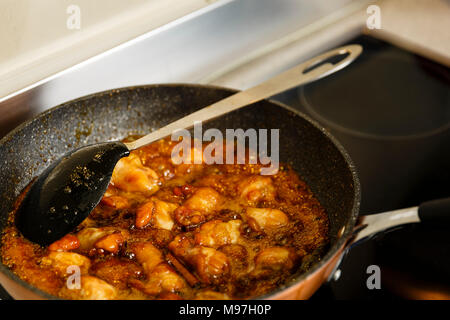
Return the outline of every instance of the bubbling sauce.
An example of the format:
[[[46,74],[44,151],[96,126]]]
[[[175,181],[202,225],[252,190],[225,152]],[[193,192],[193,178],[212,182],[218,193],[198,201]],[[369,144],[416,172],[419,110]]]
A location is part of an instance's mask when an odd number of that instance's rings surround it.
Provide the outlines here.
[[[134,151],[116,165],[110,184],[102,200],[86,220],[71,233],[47,247],[42,247],[25,239],[14,226],[14,211],[10,216],[9,224],[2,233],[1,261],[23,280],[48,293],[65,299],[249,299],[269,293],[304,272],[323,255],[328,244],[328,216],[306,184],[288,165],[281,165],[275,175],[260,175],[262,164],[174,164],[171,160],[171,152],[176,143],[165,139]],[[124,141],[131,141],[137,137],[130,137]]]

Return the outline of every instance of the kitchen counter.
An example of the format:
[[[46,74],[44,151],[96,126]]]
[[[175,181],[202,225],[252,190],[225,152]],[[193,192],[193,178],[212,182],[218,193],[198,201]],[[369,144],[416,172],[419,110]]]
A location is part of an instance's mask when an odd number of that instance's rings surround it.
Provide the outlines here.
[[[0,5],[0,37],[2,45],[0,52],[0,98],[43,80],[79,63],[144,34],[192,14],[200,14],[206,10],[222,5],[230,1],[202,0],[109,0],[105,1],[75,0],[4,0]]]

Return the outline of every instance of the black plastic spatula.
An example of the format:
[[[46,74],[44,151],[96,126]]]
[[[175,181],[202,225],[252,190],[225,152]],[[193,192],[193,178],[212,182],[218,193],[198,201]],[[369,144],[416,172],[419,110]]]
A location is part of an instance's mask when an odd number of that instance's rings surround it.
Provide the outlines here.
[[[47,168],[33,183],[21,204],[16,214],[16,226],[26,238],[42,245],[47,245],[59,239],[70,232],[84,220],[101,199],[109,184],[114,167],[119,159],[129,154],[129,149],[121,142],[109,142],[80,148],[64,156]]]

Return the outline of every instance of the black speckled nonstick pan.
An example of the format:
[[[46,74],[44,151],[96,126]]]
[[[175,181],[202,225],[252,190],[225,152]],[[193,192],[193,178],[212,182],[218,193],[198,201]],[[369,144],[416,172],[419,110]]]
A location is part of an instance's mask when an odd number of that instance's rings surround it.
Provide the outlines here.
[[[437,222],[442,225],[450,223],[450,198],[426,203],[416,207],[358,218],[360,199],[360,186],[356,171],[349,156],[339,143],[323,128],[303,114],[285,105],[266,100],[257,103],[238,110],[204,124],[202,128],[218,128],[223,132],[227,129],[279,129],[279,139],[280,161],[291,165],[307,183],[328,214],[330,223],[330,243],[324,256],[313,263],[307,271],[298,275],[293,281],[260,298],[279,299],[308,299],[329,277],[347,249],[353,244],[374,234],[402,224],[420,222]],[[168,85],[154,85],[126,88],[97,93],[68,102],[49,110],[15,129],[0,141],[0,231],[6,226],[8,217],[17,198],[24,188],[52,162],[68,151],[91,143],[121,139],[133,134],[143,135],[237,92],[229,89],[200,85],[172,84]],[[0,283],[14,299],[56,299],[21,280],[4,265],[0,263]]]
[[[0,230],[6,225],[8,215],[21,191],[51,162],[70,150],[85,145],[97,142],[121,139],[131,134],[146,134],[171,122],[234,93],[233,90],[215,87],[198,85],[173,84],[169,85],[154,85],[126,88],[98,93],[68,102],[49,110],[12,131],[0,141]],[[291,165],[308,184],[328,213],[330,221],[330,246],[324,258],[317,262],[305,273],[299,275],[297,279],[263,298],[288,299],[309,298],[327,278],[338,261],[354,229],[358,216],[360,193],[358,177],[349,157],[338,142],[314,121],[285,105],[265,100],[204,124],[204,129],[217,128],[223,131],[227,128],[280,129],[280,161]],[[55,298],[31,286],[14,275],[8,268],[0,264],[0,283],[15,299]]]

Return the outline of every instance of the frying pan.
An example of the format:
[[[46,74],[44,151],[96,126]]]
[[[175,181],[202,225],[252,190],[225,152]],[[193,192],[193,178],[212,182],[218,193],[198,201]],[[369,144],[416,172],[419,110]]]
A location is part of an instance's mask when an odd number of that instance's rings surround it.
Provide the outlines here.
[[[0,141],[0,218],[0,231],[7,225],[7,219],[16,199],[25,186],[45,169],[49,163],[68,151],[92,143],[122,139],[131,134],[145,134],[236,92],[230,89],[210,86],[183,84],[153,85],[117,89],[94,94],[68,102],[49,110],[12,131]],[[326,130],[305,115],[285,105],[265,100],[203,124],[204,128],[217,128],[224,132],[228,128],[280,129],[280,162],[289,163],[307,183],[329,215],[330,225],[330,243],[327,253],[319,260],[314,262],[309,270],[276,290],[260,298],[279,299],[305,299],[310,297],[330,275],[342,257],[345,250],[350,247],[354,234],[369,223],[368,231],[359,237],[363,238],[387,227],[377,219],[373,219],[367,223],[358,220],[360,200],[360,186],[356,170],[347,152]],[[14,299],[53,299],[57,298],[33,287],[16,276],[4,265],[0,263],[0,283]],[[396,223],[412,222],[410,216]]]

